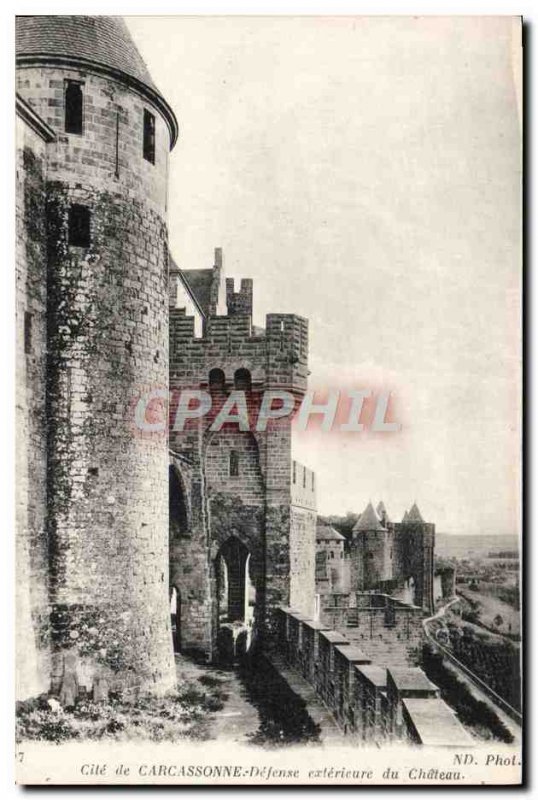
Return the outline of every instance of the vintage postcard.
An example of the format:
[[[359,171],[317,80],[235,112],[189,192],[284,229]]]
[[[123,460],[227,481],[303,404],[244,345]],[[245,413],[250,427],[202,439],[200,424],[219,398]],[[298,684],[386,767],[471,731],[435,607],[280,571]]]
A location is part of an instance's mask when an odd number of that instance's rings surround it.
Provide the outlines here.
[[[19,784],[365,785],[518,785],[522,779],[521,558],[522,24],[518,16],[57,16],[44,14],[16,19],[16,282],[17,562],[16,771]]]

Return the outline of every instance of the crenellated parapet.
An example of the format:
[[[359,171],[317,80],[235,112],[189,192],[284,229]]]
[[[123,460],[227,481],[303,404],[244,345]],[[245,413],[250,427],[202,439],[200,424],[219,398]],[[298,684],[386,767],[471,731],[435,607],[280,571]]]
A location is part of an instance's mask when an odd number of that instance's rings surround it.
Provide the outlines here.
[[[228,315],[233,316],[245,316],[252,317],[253,303],[253,283],[252,279],[245,278],[241,279],[239,292],[235,292],[235,284],[233,278],[226,278],[226,302]]]
[[[347,630],[342,632],[325,623],[311,619],[293,609],[286,607],[279,610],[276,646],[289,665],[298,671],[313,687],[351,742],[382,746],[389,743],[402,743],[446,745],[468,747],[472,745],[471,736],[441,697],[440,689],[430,681],[422,669],[417,666],[389,664],[384,660],[375,658],[364,647],[365,639],[354,641]]]
[[[268,314],[266,320],[267,356],[267,387],[273,389],[279,389],[302,392],[306,390],[308,371],[308,321],[298,315],[286,314]]]

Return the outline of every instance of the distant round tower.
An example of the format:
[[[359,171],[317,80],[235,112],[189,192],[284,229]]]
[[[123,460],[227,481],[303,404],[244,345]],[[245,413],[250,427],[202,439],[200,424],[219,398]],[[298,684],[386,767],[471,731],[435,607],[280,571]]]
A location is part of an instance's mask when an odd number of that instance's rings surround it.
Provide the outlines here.
[[[377,513],[370,501],[352,530],[352,540],[350,549],[351,563],[351,580],[352,590],[371,589],[379,588],[382,583],[392,579],[392,535],[386,526],[388,519],[384,505],[380,504]]]
[[[122,19],[112,17],[66,16],[17,17],[17,91],[57,135],[47,147],[48,313],[47,331],[48,523],[51,582],[51,620],[53,632],[53,685],[60,686],[66,665],[77,664],[78,678],[90,685],[98,673],[125,686],[127,676],[146,691],[164,692],[174,684],[174,669],[168,597],[168,462],[166,433],[142,432],[134,419],[133,407],[140,393],[168,388],[167,181],[169,152],[178,136],[175,115],[154,85]]]

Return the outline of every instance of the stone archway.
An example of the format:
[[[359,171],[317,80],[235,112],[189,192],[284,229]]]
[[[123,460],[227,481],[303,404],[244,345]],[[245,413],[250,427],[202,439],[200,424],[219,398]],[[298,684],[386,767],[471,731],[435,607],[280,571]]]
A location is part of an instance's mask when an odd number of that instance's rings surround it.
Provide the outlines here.
[[[189,527],[188,501],[184,483],[181,473],[176,464],[172,463],[169,466],[169,516],[170,534],[171,538],[184,536],[188,533]]]
[[[253,622],[256,597],[256,591],[250,571],[251,554],[246,546],[237,537],[232,535],[223,543],[218,552],[216,559],[218,618],[219,625],[225,623],[242,622],[248,624]]]
[[[216,580],[215,605],[216,626],[214,632],[217,651],[221,659],[229,661],[248,652],[256,638],[257,593],[255,576],[251,572],[251,565],[254,566],[249,549],[236,535],[230,535],[220,547],[214,560],[214,572]]]
[[[169,583],[170,601],[176,603],[176,613],[170,608],[172,623],[175,627],[174,644],[175,652],[195,652],[201,654],[206,653],[209,647],[211,631],[211,618],[208,606],[208,584],[204,584],[203,563],[205,554],[203,532],[200,527],[200,517],[196,500],[193,514],[192,465],[186,460],[171,451],[169,466]]]
[[[223,652],[219,642],[227,641],[243,627],[250,642],[256,640],[263,626],[265,589],[265,556],[264,543],[265,521],[265,489],[259,443],[251,431],[223,430],[215,432],[207,431],[204,441],[204,467],[207,495],[207,516],[210,546],[210,592],[212,611],[212,650],[215,654]],[[234,643],[232,650],[239,652]],[[225,651],[230,651],[226,644]]]

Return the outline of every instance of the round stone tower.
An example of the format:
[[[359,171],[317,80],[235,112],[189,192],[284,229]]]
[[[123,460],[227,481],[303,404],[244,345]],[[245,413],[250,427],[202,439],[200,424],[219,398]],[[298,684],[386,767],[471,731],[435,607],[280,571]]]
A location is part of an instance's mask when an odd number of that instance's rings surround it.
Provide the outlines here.
[[[168,157],[178,134],[174,113],[157,90],[122,20],[112,17],[64,16],[17,17],[17,91],[57,135],[47,147],[46,186],[48,252],[47,347],[47,508],[51,583],[51,621],[54,651],[52,685],[59,690],[69,672],[77,684],[132,686],[157,693],[169,690],[175,681],[168,594],[168,466],[166,425],[144,428],[145,407],[136,401],[149,391],[164,398],[168,385],[168,254],[166,221]],[[161,412],[153,401],[153,424]]]
[[[392,579],[392,563],[393,559],[392,546],[392,533],[387,527],[388,518],[383,505],[381,509],[382,517],[375,509],[370,501],[366,508],[359,517],[352,531],[352,539],[350,551],[351,559],[350,569],[352,590],[367,590],[379,588],[382,583]]]

